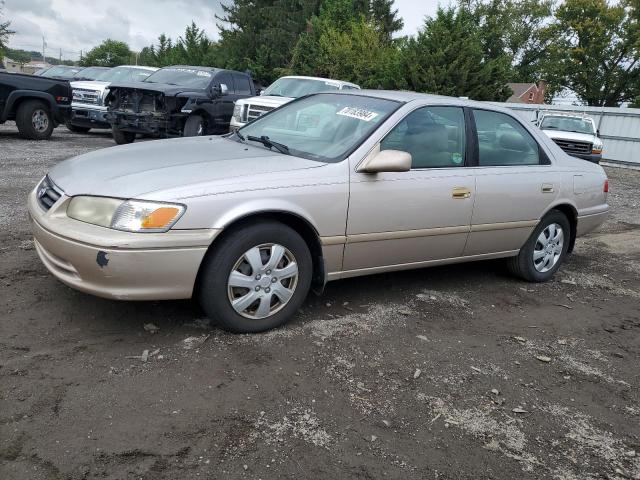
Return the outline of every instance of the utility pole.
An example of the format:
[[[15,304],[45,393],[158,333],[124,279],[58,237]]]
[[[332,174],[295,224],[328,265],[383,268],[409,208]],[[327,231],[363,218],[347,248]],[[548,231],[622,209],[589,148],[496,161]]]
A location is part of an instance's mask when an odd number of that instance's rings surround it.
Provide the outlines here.
[[[43,34],[42,41],[42,52],[43,64],[46,64],[46,55],[45,51],[46,47],[46,43],[44,35]]]
[[[60,47],[59,54],[59,61],[61,65],[62,63],[62,50]]]

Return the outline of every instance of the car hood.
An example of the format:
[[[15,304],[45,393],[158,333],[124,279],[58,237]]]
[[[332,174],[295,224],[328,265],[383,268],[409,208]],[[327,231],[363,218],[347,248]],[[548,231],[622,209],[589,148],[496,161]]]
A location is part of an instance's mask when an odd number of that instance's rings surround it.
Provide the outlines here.
[[[264,148],[236,142],[219,137],[192,137],[188,138],[151,141],[99,150],[64,161],[53,168],[49,173],[51,180],[69,196],[84,195],[107,196],[121,198],[171,199],[162,197],[162,192],[175,189],[183,192],[193,186],[191,194],[198,195],[205,190],[211,194],[211,184],[225,185],[227,190],[231,183],[236,191],[266,187],[258,178],[262,175],[313,168],[325,165],[319,162],[273,152]]]
[[[109,82],[95,81],[74,81],[70,83],[72,88],[92,90],[98,90],[102,91],[111,84]]]
[[[240,104],[249,104],[254,105],[267,106],[276,108],[291,101],[295,99],[290,97],[270,96],[257,96],[251,98],[238,100],[237,103]]]
[[[543,131],[546,135],[552,139],[558,139],[591,143],[595,141],[597,137],[592,134],[586,134],[582,133],[572,132],[550,129],[543,129]]]
[[[117,89],[115,88],[142,90],[154,92],[163,93],[168,96],[174,96],[185,92],[205,94],[205,89],[201,89],[176,85],[147,82],[130,82],[128,83],[113,83],[110,85],[110,89]]]

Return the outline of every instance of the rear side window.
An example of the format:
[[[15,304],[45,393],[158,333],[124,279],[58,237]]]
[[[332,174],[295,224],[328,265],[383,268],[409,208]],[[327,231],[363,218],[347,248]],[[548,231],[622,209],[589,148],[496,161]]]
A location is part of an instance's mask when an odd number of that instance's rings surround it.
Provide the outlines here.
[[[535,140],[517,120],[503,113],[483,110],[474,110],[474,115],[478,138],[479,156],[479,166],[503,166],[536,165],[540,164],[540,153],[538,144]]]
[[[410,153],[412,157],[412,169],[429,168],[463,167],[465,162],[465,122],[463,109],[458,107],[425,107],[416,110],[407,115],[388,135],[381,143],[381,150],[398,150]]]
[[[238,75],[234,74],[233,76],[235,84],[235,90],[237,94],[244,94],[246,95],[251,94],[251,87],[250,82],[248,77],[244,75]]]

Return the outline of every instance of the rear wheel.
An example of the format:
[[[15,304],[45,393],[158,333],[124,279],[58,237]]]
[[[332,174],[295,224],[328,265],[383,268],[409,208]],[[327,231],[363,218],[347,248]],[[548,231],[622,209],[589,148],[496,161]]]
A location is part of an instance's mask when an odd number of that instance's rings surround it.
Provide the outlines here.
[[[312,260],[308,247],[300,235],[291,228],[277,222],[258,222],[230,233],[215,247],[206,260],[202,270],[198,287],[199,301],[206,314],[224,329],[236,333],[253,333],[268,330],[282,325],[295,315],[305,299],[310,288],[312,276]]]
[[[49,107],[41,101],[37,100],[25,100],[19,107],[16,116],[16,123],[20,134],[23,138],[35,140],[44,140],[50,138],[54,128],[54,124]]]
[[[546,282],[553,277],[566,257],[571,238],[571,231],[569,221],[563,213],[553,209],[543,218],[517,256],[509,259],[507,264],[510,271],[514,274],[530,282]]]
[[[123,131],[118,129],[114,127],[112,130],[113,137],[115,141],[118,145],[129,144],[135,142],[136,134],[133,132]]]
[[[207,123],[203,116],[194,114],[187,118],[183,132],[183,136],[185,137],[202,136],[207,134]]]
[[[66,123],[65,125],[68,130],[74,133],[86,133],[90,131],[92,129],[89,127],[82,127],[74,125],[70,123]]]

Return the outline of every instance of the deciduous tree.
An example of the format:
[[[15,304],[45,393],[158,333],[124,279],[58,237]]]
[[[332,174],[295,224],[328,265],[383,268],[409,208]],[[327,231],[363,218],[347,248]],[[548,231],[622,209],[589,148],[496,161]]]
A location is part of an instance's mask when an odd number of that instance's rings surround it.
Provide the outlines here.
[[[113,67],[125,64],[129,64],[131,61],[132,53],[128,45],[124,42],[108,39],[100,45],[90,50],[82,60],[82,65],[87,66],[100,66]]]

